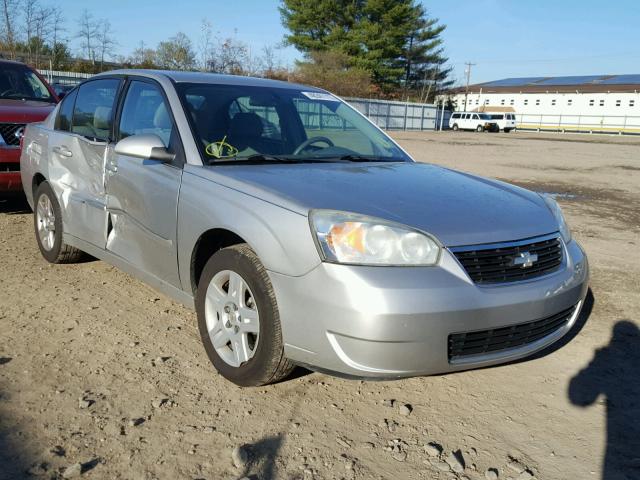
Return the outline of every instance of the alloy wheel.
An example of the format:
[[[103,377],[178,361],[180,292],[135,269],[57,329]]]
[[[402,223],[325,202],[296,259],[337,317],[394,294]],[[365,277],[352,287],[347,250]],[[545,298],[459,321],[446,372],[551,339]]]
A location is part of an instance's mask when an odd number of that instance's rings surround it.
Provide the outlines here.
[[[217,354],[228,364],[234,367],[238,367],[252,358],[255,354],[258,343],[260,327],[259,322],[259,315],[253,294],[244,279],[236,272],[229,270],[222,270],[214,275],[206,291],[205,306],[205,319],[210,341]]]
[[[36,209],[36,215],[38,235],[43,248],[48,251],[52,250],[55,240],[55,215],[52,204],[49,198],[45,193],[39,197]]]

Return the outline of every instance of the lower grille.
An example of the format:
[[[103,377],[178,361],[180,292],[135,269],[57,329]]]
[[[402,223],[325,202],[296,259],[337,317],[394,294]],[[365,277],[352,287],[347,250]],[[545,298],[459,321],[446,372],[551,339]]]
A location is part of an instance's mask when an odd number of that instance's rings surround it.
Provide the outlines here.
[[[519,324],[487,330],[450,334],[448,338],[448,356],[450,361],[466,357],[503,351],[527,345],[543,338],[553,333],[568,323],[575,311],[576,305],[570,308],[549,317],[531,322]]]
[[[450,248],[453,253],[475,283],[480,284],[505,283],[530,279],[550,273],[558,269],[562,262],[562,244],[558,235],[554,234],[527,240],[493,245],[484,245]]]
[[[25,124],[6,123],[0,123],[0,135],[5,144],[9,146],[20,146],[20,136],[15,134],[21,129],[24,129]],[[0,139],[0,145],[3,143]]]

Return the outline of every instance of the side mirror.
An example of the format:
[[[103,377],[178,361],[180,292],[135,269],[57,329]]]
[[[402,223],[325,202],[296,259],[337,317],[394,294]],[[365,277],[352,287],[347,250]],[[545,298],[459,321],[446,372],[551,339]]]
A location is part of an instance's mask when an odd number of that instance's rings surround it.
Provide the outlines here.
[[[115,146],[114,150],[116,154],[145,159],[155,160],[165,163],[171,163],[175,158],[175,154],[169,152],[166,148],[161,138],[154,134],[141,134],[127,137],[119,141]]]

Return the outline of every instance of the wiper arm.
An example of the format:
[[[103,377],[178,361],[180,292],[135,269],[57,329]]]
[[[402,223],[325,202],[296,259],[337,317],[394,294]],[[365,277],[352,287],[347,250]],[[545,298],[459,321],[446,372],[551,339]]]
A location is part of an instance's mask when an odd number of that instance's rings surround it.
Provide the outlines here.
[[[340,157],[339,156],[339,160],[349,161],[354,162],[386,162],[393,161],[396,159],[390,158],[389,159],[385,158],[372,156],[360,155],[348,154]]]
[[[300,161],[295,159],[273,155],[265,154],[254,154],[247,157],[233,157],[221,159],[212,159],[209,163],[210,165],[221,164],[251,163],[271,162],[278,163],[296,163]]]

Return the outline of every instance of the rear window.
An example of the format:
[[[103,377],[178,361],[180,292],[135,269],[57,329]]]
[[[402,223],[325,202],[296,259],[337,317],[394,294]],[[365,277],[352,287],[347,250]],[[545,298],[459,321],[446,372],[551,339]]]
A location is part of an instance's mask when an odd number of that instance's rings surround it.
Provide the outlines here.
[[[501,120],[505,118],[504,115],[500,114],[494,114],[490,115],[490,119]]]

